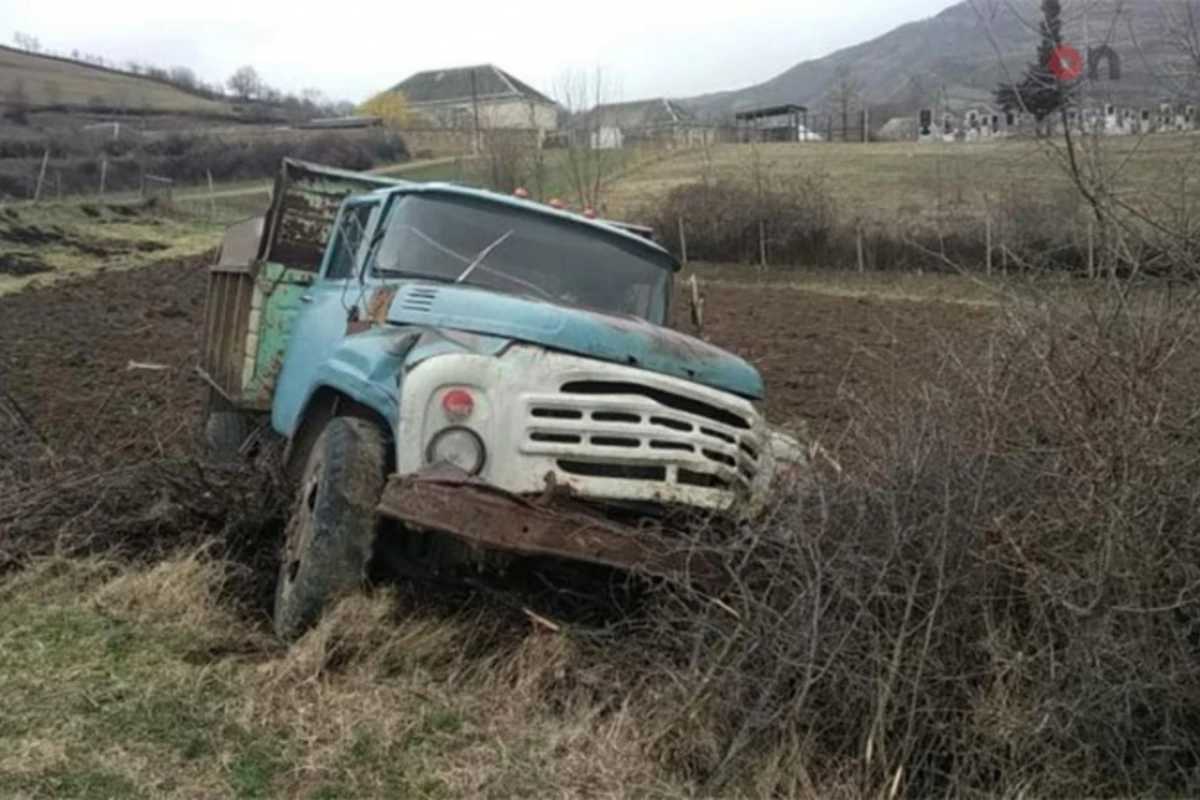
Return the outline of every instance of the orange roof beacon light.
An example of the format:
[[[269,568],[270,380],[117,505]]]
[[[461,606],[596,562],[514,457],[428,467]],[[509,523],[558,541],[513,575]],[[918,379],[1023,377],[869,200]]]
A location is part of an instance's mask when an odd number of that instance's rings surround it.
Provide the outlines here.
[[[520,199],[528,199],[530,195],[529,191],[522,186],[519,186],[514,190],[513,195]]]
[[[584,209],[583,213],[586,218],[591,219],[595,219],[597,215],[595,210],[589,206]]]
[[[562,210],[561,209],[565,208],[565,204],[563,200],[557,197],[553,197],[548,201],[548,205],[556,209]]]

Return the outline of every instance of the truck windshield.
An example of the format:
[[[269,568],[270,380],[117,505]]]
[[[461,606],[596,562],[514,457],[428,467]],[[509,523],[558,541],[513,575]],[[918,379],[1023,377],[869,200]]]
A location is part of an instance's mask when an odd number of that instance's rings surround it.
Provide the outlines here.
[[[388,219],[371,269],[376,277],[414,277],[476,285],[508,293],[521,294],[609,313],[637,316],[658,324],[664,323],[671,270],[666,256],[658,259],[636,242],[623,242],[616,236],[514,209],[463,198],[410,195],[396,201]]]

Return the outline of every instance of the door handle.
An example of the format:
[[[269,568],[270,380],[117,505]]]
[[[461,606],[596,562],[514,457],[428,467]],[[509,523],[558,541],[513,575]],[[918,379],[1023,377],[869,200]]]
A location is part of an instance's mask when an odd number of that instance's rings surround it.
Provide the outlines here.
[[[300,302],[308,304],[312,303],[314,298],[311,294],[303,295],[299,298]]]

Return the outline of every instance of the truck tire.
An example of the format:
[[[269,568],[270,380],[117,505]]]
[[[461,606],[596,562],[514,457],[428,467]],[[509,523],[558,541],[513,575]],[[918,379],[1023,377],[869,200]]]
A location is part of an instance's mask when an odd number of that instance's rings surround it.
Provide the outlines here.
[[[287,527],[274,604],[274,626],[277,634],[287,642],[297,639],[316,623],[324,612],[339,598],[363,588],[373,554],[378,524],[376,508],[384,487],[387,459],[387,438],[377,425],[356,417],[334,417],[326,425],[309,452],[296,494],[296,500]]]

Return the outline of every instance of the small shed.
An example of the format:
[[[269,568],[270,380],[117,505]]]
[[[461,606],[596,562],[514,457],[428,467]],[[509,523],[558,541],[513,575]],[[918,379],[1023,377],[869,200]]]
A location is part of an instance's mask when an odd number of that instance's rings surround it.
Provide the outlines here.
[[[761,141],[775,141],[788,142],[817,141],[820,137],[812,132],[808,124],[808,108],[794,103],[740,112],[735,115],[738,142]]]

